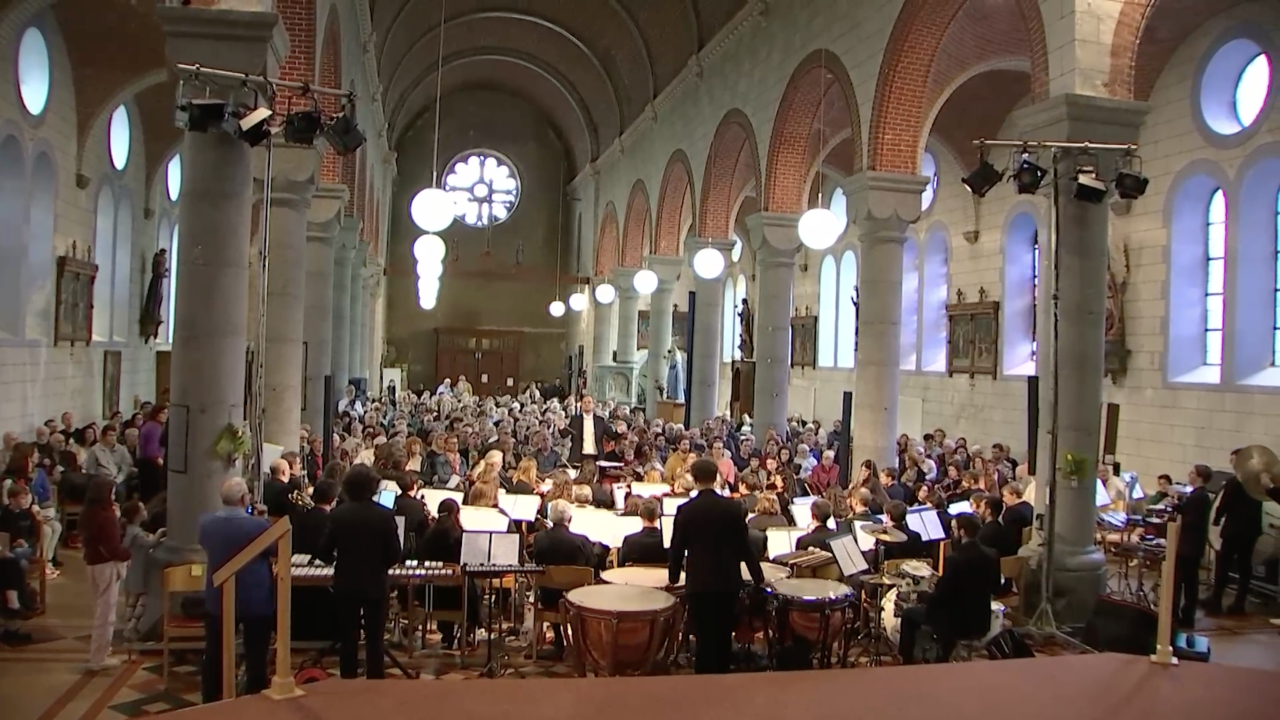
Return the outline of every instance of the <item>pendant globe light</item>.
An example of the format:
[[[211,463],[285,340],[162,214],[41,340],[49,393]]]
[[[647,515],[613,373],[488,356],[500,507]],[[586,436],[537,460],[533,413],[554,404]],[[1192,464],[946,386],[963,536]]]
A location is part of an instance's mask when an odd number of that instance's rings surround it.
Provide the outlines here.
[[[606,281],[596,286],[594,290],[594,295],[596,302],[602,305],[607,305],[613,302],[616,298],[617,292],[613,285]]]
[[[584,311],[588,306],[589,301],[587,295],[582,292],[573,292],[568,298],[568,305],[570,309],[576,312]]]
[[[561,276],[561,248],[564,198],[562,194],[558,201],[557,246],[556,258],[555,295],[555,300],[548,305],[548,312],[552,317],[557,318],[564,316],[566,309],[566,304],[560,300],[559,287]],[[558,187],[563,194],[563,166],[560,172]]]
[[[550,315],[556,318],[562,317],[566,311],[566,304],[558,299],[551,302],[548,307],[548,311]]]
[[[695,253],[691,264],[696,275],[702,279],[711,280],[718,278],[724,270],[726,265],[723,253],[715,248],[705,247]]]
[[[440,109],[442,88],[443,54],[445,27],[445,0],[441,0],[441,11],[439,29],[439,38],[433,158],[432,171],[433,176],[432,185],[416,194],[410,204],[411,219],[424,230],[430,233],[439,233],[451,225],[456,215],[456,207],[451,195],[440,187],[439,178],[439,169]]]
[[[825,250],[835,244],[843,229],[841,220],[830,209],[823,207],[821,162],[824,145],[824,133],[825,119],[822,115],[821,107],[825,93],[826,77],[824,52],[821,59],[821,65],[819,79],[819,110],[817,114],[817,120],[819,124],[819,140],[818,144],[819,160],[818,182],[819,188],[817,204],[802,215],[797,228],[801,242],[808,248],[816,250]]]
[[[657,288],[659,283],[659,279],[657,275],[653,270],[647,269],[642,269],[635,274],[633,278],[633,287],[639,294],[647,296],[652,294]]]

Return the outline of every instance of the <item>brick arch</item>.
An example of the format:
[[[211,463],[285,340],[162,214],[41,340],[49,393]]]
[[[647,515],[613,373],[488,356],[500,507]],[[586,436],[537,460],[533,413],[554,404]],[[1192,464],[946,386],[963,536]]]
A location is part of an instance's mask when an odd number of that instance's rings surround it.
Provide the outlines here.
[[[1111,61],[1107,89],[1112,97],[1142,101],[1148,100],[1160,75],[1173,54],[1189,35],[1213,17],[1244,3],[1247,0],[1219,0],[1211,3],[1182,0],[1124,0],[1114,31],[1110,53]]]
[[[650,199],[644,181],[637,178],[630,192],[624,221],[621,251],[621,266],[627,268],[642,268],[644,255],[650,250],[651,219],[650,214]]]
[[[881,171],[911,173],[918,172],[921,142],[930,110],[944,91],[969,68],[1000,58],[1025,57],[1030,66],[1032,97],[1037,100],[1048,96],[1048,56],[1043,21],[1037,0],[1017,0],[1007,3],[993,3],[980,0],[906,0],[895,21],[879,72],[869,133],[868,168]]]
[[[601,223],[596,247],[595,266],[595,275],[599,277],[606,277],[619,264],[619,227],[616,209],[613,203],[609,202],[605,207]]]
[[[862,166],[861,124],[852,83],[844,65],[834,53],[819,48],[806,56],[793,72],[779,104],[770,141],[763,207],[768,212],[801,213],[807,208],[806,195],[809,181],[825,154],[834,147],[848,148],[852,155],[845,163],[858,173]],[[844,135],[853,141],[843,146],[834,142]]]
[[[323,37],[316,80],[321,86],[333,88],[343,88],[341,28],[339,14],[336,5],[331,5],[324,24]],[[327,146],[323,153],[321,163],[321,182],[346,184],[349,199],[355,197],[356,167],[356,158],[353,154],[342,159]],[[336,98],[329,97],[322,99],[322,105],[328,113],[338,113],[342,110]],[[313,4],[315,0],[306,0]]]
[[[714,134],[705,167],[696,226],[700,237],[726,239],[731,236],[735,209],[743,195],[752,188],[760,189],[760,165],[755,133],[749,119],[741,110],[732,109],[723,116]]]
[[[657,209],[657,227],[654,239],[654,253],[658,255],[675,256],[680,253],[683,230],[683,220],[686,216],[692,218],[695,226],[697,221],[691,166],[687,154],[682,150],[676,150],[669,159],[662,178]]]

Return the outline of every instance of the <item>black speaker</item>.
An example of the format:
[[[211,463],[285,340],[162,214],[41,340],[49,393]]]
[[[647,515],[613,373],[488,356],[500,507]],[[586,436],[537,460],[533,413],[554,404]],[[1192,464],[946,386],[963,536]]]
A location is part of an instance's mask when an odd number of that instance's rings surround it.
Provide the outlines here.
[[[1099,597],[1093,613],[1085,627],[1081,639],[1083,643],[1100,652],[1112,652],[1135,655],[1149,655],[1155,652],[1157,635],[1158,617],[1155,611],[1142,606],[1108,597]]]
[[[1118,427],[1120,407],[1117,403],[1108,402],[1106,406],[1105,426],[1103,436],[1103,443],[1100,455],[1101,462],[1111,466],[1118,472],[1116,465],[1116,451],[1118,440]]]
[[[842,408],[841,415],[842,429],[837,438],[837,466],[843,469],[843,475],[840,479],[841,488],[848,489],[855,476],[851,463],[851,429],[853,392],[845,391],[842,398]]]
[[[332,375],[326,375],[323,379],[323,427],[315,431],[323,438],[321,456],[322,466],[338,458],[333,457],[332,438],[337,400],[335,396],[334,379]]]
[[[1034,476],[1036,469],[1035,463],[1038,443],[1039,417],[1040,404],[1039,398],[1040,384],[1038,375],[1027,376],[1027,462],[1030,474]]]

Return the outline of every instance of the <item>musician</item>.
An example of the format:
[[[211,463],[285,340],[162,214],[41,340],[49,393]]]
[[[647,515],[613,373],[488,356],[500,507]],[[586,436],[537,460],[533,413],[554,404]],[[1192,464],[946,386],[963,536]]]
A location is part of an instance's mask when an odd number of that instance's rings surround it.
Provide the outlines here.
[[[880,470],[880,479],[885,493],[890,500],[905,503],[909,496],[909,490],[906,486],[899,482],[899,475],[897,469],[892,467],[885,467]]]
[[[460,508],[455,500],[447,498],[440,502],[438,509],[438,520],[425,534],[418,548],[419,560],[436,561],[457,565],[461,563],[463,531],[460,520]],[[433,587],[433,608],[437,610],[456,610],[462,608],[462,596],[460,588],[447,586]],[[466,588],[467,595],[467,631],[479,624],[480,597],[477,586],[469,581]],[[457,632],[456,622],[441,620],[437,624],[442,636],[442,643],[445,648],[461,643],[462,634]],[[420,605],[425,607],[425,588],[418,588]]]
[[[737,602],[742,586],[740,564],[745,562],[754,585],[764,584],[758,557],[751,550],[741,504],[715,493],[717,469],[713,461],[701,459],[693,463],[691,473],[699,491],[695,497],[681,505],[675,516],[668,566],[669,582],[674,585],[679,581],[681,570],[685,570],[687,599],[693,633],[698,638],[694,672],[700,674],[729,672]]]
[[[904,542],[886,544],[883,555],[886,560],[923,559],[928,556],[921,535],[906,524],[907,506],[903,502],[894,500],[889,503],[885,510],[889,521],[886,526],[895,528],[908,537]]]
[[[399,493],[395,498],[392,510],[395,517],[404,517],[405,531],[402,554],[405,559],[412,557],[417,540],[425,534],[430,525],[429,516],[425,503],[414,494],[418,485],[410,474],[402,472],[383,472],[384,477],[393,477]]]
[[[303,488],[300,481],[292,477],[289,462],[282,457],[271,462],[269,466],[269,477],[263,488],[263,502],[267,509],[267,516],[274,519],[290,516],[294,511],[296,507],[290,496],[295,492],[301,492]]]
[[[533,563],[545,566],[562,566],[595,567],[597,553],[592,541],[584,536],[570,531],[569,527],[573,513],[573,506],[565,500],[554,500],[549,504],[547,515],[552,528],[535,534],[533,544]],[[564,593],[559,590],[539,588],[539,603],[545,609],[556,609]],[[554,647],[540,659],[560,659],[564,653],[564,640],[560,624],[553,624]]]
[[[832,518],[833,510],[831,503],[821,498],[812,503],[810,507],[813,521],[808,532],[796,541],[796,551],[812,548],[830,552],[830,539],[837,535],[837,531],[830,529],[827,523]]]
[[[331,480],[322,480],[316,484],[310,499],[313,506],[303,512],[299,512],[292,520],[293,530],[293,552],[315,556],[321,551],[329,524],[329,514],[335,506],[339,492],[339,485]]]
[[[1151,506],[1164,506],[1170,504],[1175,499],[1173,488],[1173,481],[1171,476],[1167,474],[1161,474],[1157,476],[1158,490],[1147,498],[1147,504]]]
[[[755,507],[755,514],[748,519],[749,528],[765,533],[769,527],[786,527],[791,524],[783,514],[778,497],[774,492],[766,490],[758,496]]]
[[[1188,473],[1188,481],[1193,491],[1176,505],[1176,511],[1182,518],[1174,569],[1173,606],[1178,624],[1187,629],[1194,628],[1199,588],[1200,567],[1208,540],[1209,528],[1209,518],[1213,499],[1206,486],[1212,478],[1212,470],[1206,465],[1198,464]]]
[[[638,532],[625,537],[618,552],[617,561],[619,566],[634,565],[665,565],[668,561],[668,552],[663,542],[663,538],[659,523],[661,516],[661,506],[658,500],[653,498],[645,498],[639,502],[639,516],[642,522],[642,529]]]
[[[1024,531],[1032,527],[1034,520],[1034,506],[1025,500],[1023,487],[1021,483],[1015,480],[1006,483],[1000,492],[1004,505],[1004,510],[1000,518],[1002,522],[1016,540],[1019,548],[1023,543]]]
[[[1002,558],[1017,554],[1020,544],[1020,534],[1016,539],[1010,529],[1002,523],[1001,516],[1004,510],[1003,502],[998,495],[988,493],[983,495],[980,508],[975,506],[974,510],[983,523],[978,535],[978,541],[985,547],[996,553],[997,557]]]
[[[575,465],[582,463],[586,458],[597,459],[603,454],[602,445],[608,424],[604,416],[595,413],[595,400],[589,395],[584,395],[580,404],[581,412],[569,421],[567,427],[560,427],[560,437],[571,438],[569,462]]]
[[[1223,598],[1229,578],[1229,574],[1233,569],[1239,577],[1236,594],[1228,611],[1232,614],[1243,614],[1253,573],[1253,552],[1258,539],[1262,533],[1262,502],[1251,496],[1237,476],[1232,476],[1223,486],[1218,507],[1213,517],[1213,526],[1222,526],[1220,547],[1215,565],[1214,585],[1212,594],[1206,603],[1206,611],[1210,614],[1221,614]],[[1231,452],[1231,462],[1234,463],[1238,450]]]
[[[388,570],[399,562],[401,555],[399,532],[392,512],[373,501],[380,479],[378,473],[368,466],[357,466],[348,471],[342,486],[348,501],[330,513],[330,530],[318,556],[321,561],[335,564],[333,585],[337,609],[336,617],[340,638],[340,677],[351,680],[358,676],[358,648],[362,623],[366,640],[366,678],[384,679],[384,634],[389,591]]]
[[[976,516],[964,513],[953,520],[954,549],[945,561],[945,573],[939,578],[935,590],[926,596],[923,603],[904,609],[901,620],[899,651],[903,664],[913,664],[917,634],[922,627],[931,631],[941,650],[941,658],[944,663],[959,640],[982,637],[990,628],[990,602],[1000,583],[1000,567],[996,556],[976,540],[982,525]]]

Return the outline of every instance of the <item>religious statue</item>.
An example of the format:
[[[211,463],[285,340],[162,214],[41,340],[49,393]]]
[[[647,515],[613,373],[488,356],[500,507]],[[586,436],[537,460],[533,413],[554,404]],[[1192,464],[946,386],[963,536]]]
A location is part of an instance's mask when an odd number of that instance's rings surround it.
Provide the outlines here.
[[[856,284],[853,288],[853,292],[851,299],[855,313],[854,318],[855,329],[854,336],[854,350],[856,354],[858,346],[860,311],[860,289]]]
[[[1109,257],[1107,279],[1104,345],[1104,371],[1115,384],[1126,375],[1129,352],[1126,346],[1123,298],[1127,287],[1129,271],[1127,250],[1123,237],[1112,234],[1109,244]]]
[[[169,276],[167,249],[161,248],[153,256],[151,267],[151,276],[144,299],[140,321],[140,329],[145,344],[158,337],[160,327],[164,320],[162,316],[165,281]]]
[[[667,354],[667,361],[666,380],[664,392],[666,399],[678,402],[685,402],[685,367],[683,353],[673,344]]]
[[[738,316],[740,321],[741,338],[739,348],[741,353],[742,359],[754,359],[754,316],[748,301],[744,296]]]

